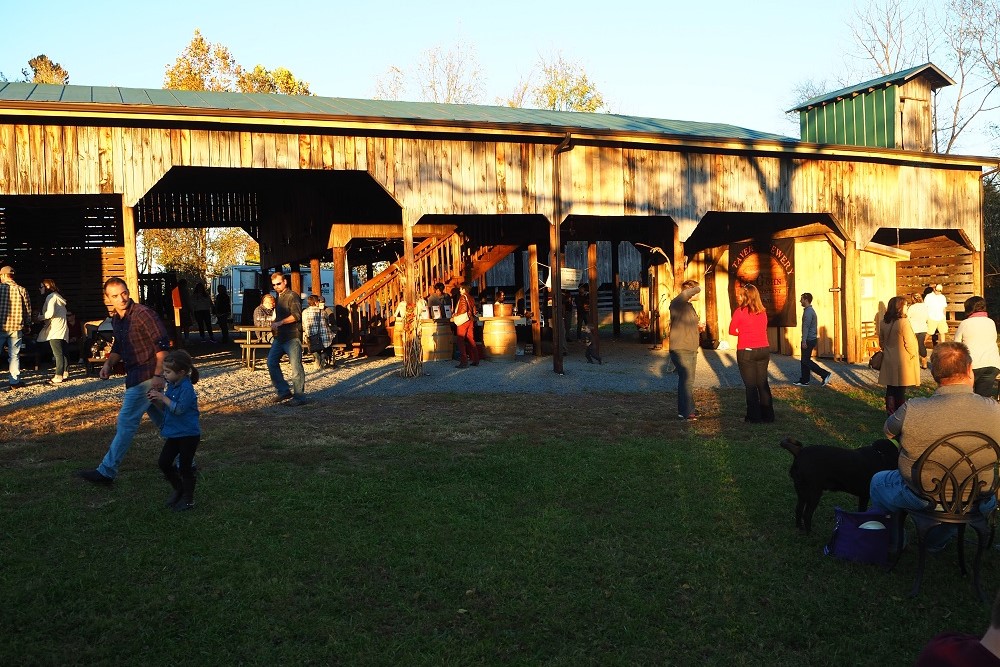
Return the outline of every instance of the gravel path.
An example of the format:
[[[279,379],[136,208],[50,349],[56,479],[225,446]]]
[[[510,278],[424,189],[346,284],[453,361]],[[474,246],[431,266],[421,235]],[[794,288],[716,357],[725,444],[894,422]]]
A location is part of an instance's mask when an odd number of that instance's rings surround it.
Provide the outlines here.
[[[315,372],[306,363],[306,390],[308,399],[320,400],[341,397],[405,396],[426,393],[527,393],[564,394],[607,392],[639,393],[676,390],[677,380],[667,353],[633,341],[601,340],[603,365],[586,363],[581,343],[569,343],[562,376],[554,372],[551,357],[517,357],[518,361],[504,363],[485,360],[477,368],[455,369],[453,360],[424,363],[424,376],[413,378],[399,377],[400,361],[392,357],[340,360],[336,369]],[[258,362],[256,372],[242,366],[237,346],[200,345],[190,347],[202,378],[196,386],[202,401],[229,403],[246,408],[270,406],[274,394],[264,363]],[[123,377],[102,381],[95,376],[86,377],[82,366],[71,365],[71,382],[55,386],[47,384],[51,370],[21,372],[25,386],[14,391],[0,391],[0,414],[11,409],[41,405],[54,401],[120,400],[124,385]],[[705,350],[698,364],[696,380],[697,387],[742,387],[734,350]],[[832,386],[875,386],[877,375],[865,365],[852,365],[821,360],[821,365],[834,371]],[[773,387],[791,383],[798,378],[799,362],[795,358],[772,354],[770,370]],[[0,372],[0,389],[6,389],[6,369]],[[816,379],[808,391],[824,390]],[[931,380],[928,370],[923,372],[925,381]]]

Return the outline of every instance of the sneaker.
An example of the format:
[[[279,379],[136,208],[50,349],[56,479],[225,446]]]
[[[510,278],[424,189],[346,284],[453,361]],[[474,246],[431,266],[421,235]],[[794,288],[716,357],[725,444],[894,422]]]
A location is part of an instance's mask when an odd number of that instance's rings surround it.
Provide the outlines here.
[[[828,386],[830,382],[832,379],[832,373],[829,374],[823,378],[822,382],[822,386]]]
[[[113,478],[105,476],[95,469],[86,469],[77,471],[76,476],[91,483],[104,486],[111,486],[114,480]]]
[[[809,382],[796,381],[791,384],[794,386],[798,386],[802,387],[809,386]]]
[[[290,392],[286,393],[278,396],[273,399],[273,402],[280,403],[293,398],[293,394]]]

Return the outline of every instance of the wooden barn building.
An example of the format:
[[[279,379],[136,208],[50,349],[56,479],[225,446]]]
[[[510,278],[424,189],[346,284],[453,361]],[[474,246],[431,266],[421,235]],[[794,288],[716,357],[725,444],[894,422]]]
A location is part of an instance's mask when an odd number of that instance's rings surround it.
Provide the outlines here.
[[[802,140],[727,125],[611,115],[492,107],[273,95],[0,83],[0,261],[16,266],[21,283],[31,287],[44,277],[55,277],[82,318],[102,317],[101,284],[109,276],[123,276],[138,295],[136,231],[146,228],[237,226],[259,241],[264,266],[334,264],[336,301],[378,299],[383,306],[439,281],[480,279],[503,258],[514,253],[530,304],[550,268],[553,293],[559,289],[566,240],[586,243],[590,282],[598,284],[603,265],[617,294],[619,250],[637,247],[649,272],[641,281],[648,309],[660,310],[685,278],[701,280],[707,289],[700,307],[716,340],[728,341],[731,288],[738,279],[758,282],[772,310],[772,350],[794,355],[800,342],[795,309],[801,292],[812,292],[821,325],[819,354],[857,361],[864,355],[863,330],[890,298],[941,281],[953,309],[983,288],[982,174],[998,160],[932,153],[931,92],[952,81],[931,63],[811,100],[800,108]],[[403,238],[403,260],[372,283],[347,295],[346,264],[352,241]],[[532,338],[541,340],[537,316]],[[561,353],[552,362],[561,371]]]

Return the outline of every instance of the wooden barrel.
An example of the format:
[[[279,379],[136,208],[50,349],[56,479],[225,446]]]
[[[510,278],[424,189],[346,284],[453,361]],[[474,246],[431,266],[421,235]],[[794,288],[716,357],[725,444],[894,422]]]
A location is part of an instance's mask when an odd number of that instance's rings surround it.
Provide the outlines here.
[[[454,342],[454,338],[449,321],[421,321],[421,344],[423,361],[430,361],[451,360]]]
[[[483,342],[488,356],[495,361],[516,361],[516,341],[515,318],[484,318]]]
[[[398,324],[392,327],[392,342],[394,349],[394,357],[403,357],[402,333],[403,329],[402,322],[399,322]]]

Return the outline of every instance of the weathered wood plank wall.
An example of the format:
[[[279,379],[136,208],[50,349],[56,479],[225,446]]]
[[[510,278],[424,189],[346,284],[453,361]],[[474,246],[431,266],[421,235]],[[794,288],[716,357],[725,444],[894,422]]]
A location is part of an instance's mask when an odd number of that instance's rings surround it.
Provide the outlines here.
[[[244,131],[0,124],[0,194],[80,194],[121,193],[132,206],[174,165],[225,168],[334,169],[366,171],[405,208],[421,215],[532,213],[552,214],[552,146],[531,143],[391,137],[362,137]],[[980,185],[978,171],[856,161],[807,159],[579,145],[563,156],[563,209],[567,215],[622,216],[670,216],[678,225],[683,241],[707,211],[807,213],[828,211],[847,229],[855,242],[864,245],[879,228],[963,229],[974,249],[982,249],[979,234]]]

